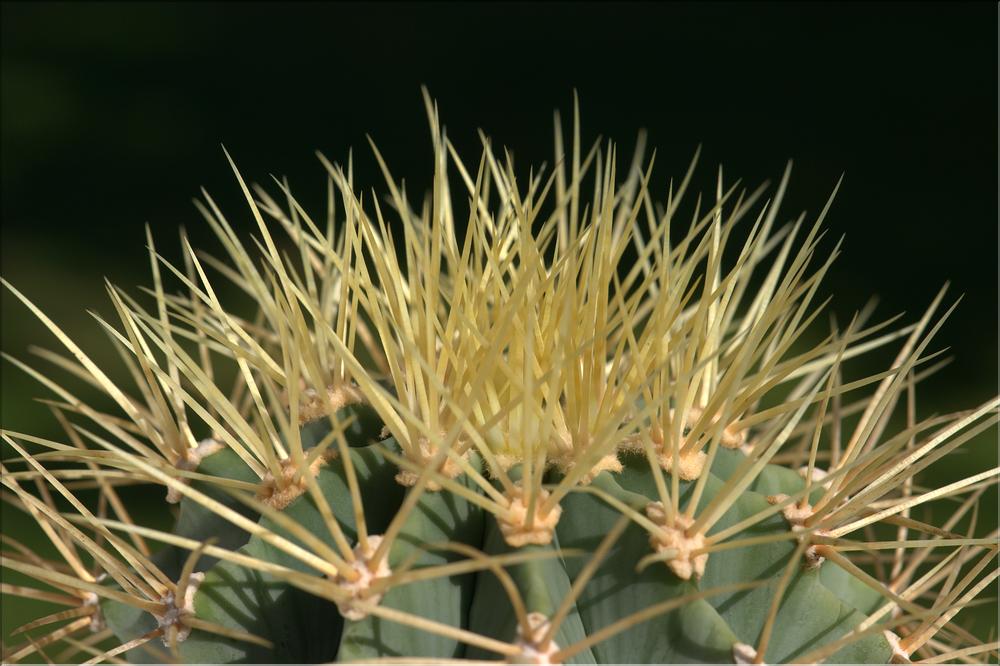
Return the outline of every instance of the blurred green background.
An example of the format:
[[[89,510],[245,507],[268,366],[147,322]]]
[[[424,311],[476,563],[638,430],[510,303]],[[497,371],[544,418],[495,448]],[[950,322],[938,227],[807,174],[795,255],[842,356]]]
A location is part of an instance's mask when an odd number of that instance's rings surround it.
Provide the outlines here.
[[[987,3],[855,4],[420,4],[12,3],[3,3],[0,113],[3,275],[38,303],[100,362],[116,361],[86,309],[112,315],[101,278],[126,286],[149,283],[142,225],[149,222],[164,254],[178,259],[177,226],[186,225],[196,245],[215,247],[189,200],[205,185],[237,227],[249,235],[252,221],[219,146],[224,142],[248,179],[268,183],[270,174],[287,175],[299,197],[315,211],[323,205],[324,174],[312,151],[343,161],[354,146],[358,184],[380,190],[382,182],[363,136],[372,133],[397,177],[405,177],[414,196],[430,184],[430,140],[418,87],[425,83],[438,100],[450,137],[469,160],[479,158],[478,127],[513,150],[520,170],[552,159],[552,109],[571,109],[573,88],[580,93],[585,140],[614,137],[628,153],[638,128],[646,128],[657,153],[656,192],[663,196],[668,177],[681,175],[698,143],[704,145],[700,184],[709,192],[717,165],[751,186],[779,176],[788,158],[796,160],[784,219],[804,210],[817,214],[842,172],[846,179],[828,220],[827,250],[845,233],[844,251],[825,282],[824,294],[835,294],[831,308],[844,322],[875,293],[883,316],[903,311],[914,321],[946,279],[965,300],[938,336],[935,348],[954,347],[955,361],[918,392],[921,417],[977,405],[997,392],[997,114],[996,5]],[[31,401],[43,391],[6,364],[2,368],[2,426],[47,436],[59,435],[44,409]],[[2,297],[2,349],[23,358],[28,344],[56,344],[37,322],[5,292]],[[997,464],[995,429],[947,462],[938,475],[949,478]],[[994,493],[980,522],[997,524]],[[980,631],[995,623],[996,611],[987,603]],[[4,636],[15,611],[3,608]]]

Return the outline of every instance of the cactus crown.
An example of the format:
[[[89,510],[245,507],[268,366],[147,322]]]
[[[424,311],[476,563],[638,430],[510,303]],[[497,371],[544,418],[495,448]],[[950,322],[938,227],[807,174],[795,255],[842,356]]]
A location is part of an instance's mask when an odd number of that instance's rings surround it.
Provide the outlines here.
[[[511,158],[499,159],[486,137],[478,164],[463,163],[440,125],[437,107],[425,93],[434,150],[434,189],[416,210],[372,144],[388,188],[388,203],[358,194],[352,169],[320,158],[328,173],[329,207],[325,221],[312,219],[281,180],[277,198],[237,175],[260,235],[248,249],[208,193],[196,205],[225,248],[225,259],[194,251],[182,231],[183,263],[163,259],[146,230],[153,281],[146,303],[109,284],[118,324],[99,319],[129,372],[131,387],[112,378],[20,291],[5,283],[70,353],[37,350],[38,357],[107,394],[120,412],[107,414],[79,399],[50,372],[6,356],[56,397],[46,401],[66,435],[62,442],[5,430],[1,437],[17,455],[3,462],[4,499],[29,515],[53,548],[38,555],[13,533],[3,535],[3,594],[45,601],[53,610],[16,630],[3,659],[237,662],[498,659],[510,662],[893,662],[996,659],[997,643],[985,644],[955,618],[996,581],[997,531],[977,528],[977,501],[998,479],[995,468],[937,487],[922,472],[998,422],[998,398],[962,413],[918,417],[917,386],[946,363],[928,346],[943,322],[944,289],[917,322],[893,330],[894,319],[871,324],[872,307],[817,338],[818,287],[840,247],[821,255],[821,229],[830,201],[815,221],[777,219],[790,170],[771,197],[725,184],[720,170],[715,196],[682,210],[697,158],[663,204],[654,203],[642,140],[622,178],[615,145],[582,147],[577,112],[568,151],[556,115],[555,168],[518,181]],[[134,484],[162,486],[161,521],[137,521],[125,496]],[[890,344],[901,347],[890,366],[873,376],[846,377],[844,362]],[[255,312],[230,310],[215,289],[220,279],[253,298]],[[951,511],[944,523],[930,518],[935,506]]]

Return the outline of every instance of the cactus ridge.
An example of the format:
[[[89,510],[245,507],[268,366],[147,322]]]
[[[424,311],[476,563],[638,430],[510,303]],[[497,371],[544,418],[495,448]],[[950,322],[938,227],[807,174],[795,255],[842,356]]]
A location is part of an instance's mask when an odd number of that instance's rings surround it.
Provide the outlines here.
[[[566,521],[560,521],[556,543],[522,549],[553,556],[508,566],[507,572],[522,596],[523,611],[552,617],[589,560],[581,554],[593,553],[609,533],[616,537],[553,637],[557,645],[570,646],[603,627],[654,604],[696,592],[762,580],[768,585],[710,596],[668,612],[571,657],[577,663],[638,663],[663,654],[672,663],[731,661],[732,645],[756,641],[778,578],[795,550],[794,541],[787,540],[714,554],[700,582],[680,581],[663,566],[650,566],[637,576],[634,565],[649,552],[649,535],[635,523],[616,529],[622,515],[592,493],[573,493],[565,502]],[[196,663],[267,662],[281,657],[298,663],[322,660],[366,660],[410,651],[422,657],[496,659],[503,655],[373,617],[345,624],[335,603],[314,598],[279,578],[225,561],[206,568],[195,606],[196,615],[223,626],[267,639],[281,650],[196,632],[179,646],[184,661]],[[488,570],[433,579],[390,589],[382,605],[509,643],[517,633],[518,618],[496,574]],[[520,551],[505,543],[496,519],[476,507],[443,493],[424,494],[388,558],[393,569],[417,553],[416,567],[431,567],[458,560],[445,553],[421,552],[413,546],[463,537],[467,546],[493,557]],[[865,599],[868,609],[855,608],[824,587],[820,570],[797,572],[785,595],[800,602],[785,606],[777,621],[785,626],[797,621],[803,631],[783,632],[767,657],[771,662],[786,661],[801,655],[809,646],[799,637],[828,641],[845,635],[880,598],[850,577],[839,589],[851,588],[852,601]],[[604,472],[593,485],[640,510],[656,494],[651,472],[639,456],[628,456],[620,478]],[[352,450],[364,497],[374,497],[388,486],[396,468],[371,446]],[[343,466],[331,465],[316,480],[350,539],[356,539]],[[123,604],[107,600],[102,610],[118,636],[140,636],[156,628],[153,616]],[[881,635],[873,635],[838,652],[839,662],[887,662],[891,650]],[[309,567],[252,536],[238,551],[263,561],[310,574]],[[769,507],[765,494],[746,490],[718,525],[724,528]],[[299,497],[284,513],[314,535],[325,532],[322,516],[308,497]],[[394,500],[382,496],[376,505],[381,515],[365,515],[371,530],[383,530],[402,501],[401,487]],[[777,515],[737,536],[786,535],[787,527]],[[762,475],[780,477],[773,485],[794,493],[802,489],[802,478],[783,475],[780,467]],[[713,474],[701,505],[706,505],[722,481]],[[263,517],[261,524],[303,546],[300,541]],[[805,605],[810,609],[809,632],[797,616]],[[682,503],[689,496],[694,484],[683,482]],[[220,451],[233,468],[241,463]],[[205,531],[192,521],[191,535]],[[201,464],[209,468],[222,462],[208,459]],[[182,514],[192,501],[181,501]]]
[[[999,481],[996,467],[938,484],[934,464],[996,431],[1000,398],[969,410],[917,419],[917,386],[948,363],[930,345],[949,313],[943,288],[916,322],[894,329],[895,318],[870,324],[871,306],[819,333],[818,288],[841,245],[821,258],[822,229],[831,201],[810,226],[802,216],[782,226],[776,216],[791,173],[787,169],[770,201],[718,178],[713,201],[699,199],[684,233],[679,206],[698,160],[655,206],[643,135],[621,180],[615,144],[582,149],[577,108],[568,152],[556,115],[555,169],[519,179],[511,155],[499,160],[486,136],[478,165],[462,163],[425,91],[434,155],[434,187],[417,210],[372,143],[389,192],[387,203],[357,194],[352,167],[326,161],[329,206],[325,223],[311,218],[281,179],[279,199],[245,182],[227,153],[260,235],[252,252],[209,195],[196,204],[225,251],[224,259],[194,251],[182,231],[183,264],[176,266],[159,254],[147,229],[154,308],[109,285],[119,325],[98,318],[135,386],[114,380],[24,294],[3,281],[70,353],[38,350],[41,359],[100,390],[118,412],[83,402],[49,372],[4,355],[58,398],[47,401],[66,441],[4,430],[3,496],[52,546],[38,555],[5,530],[0,558],[4,597],[25,597],[53,609],[15,630],[3,660],[266,663],[486,660],[519,663],[871,663],[997,659],[997,649],[955,618],[996,588],[997,529],[979,524],[979,501]],[[855,379],[845,363],[896,344],[902,347],[884,371]],[[140,518],[128,498],[133,485],[163,491],[155,521]],[[253,298],[253,313],[230,311],[212,274]],[[468,224],[460,234],[453,205],[468,198]]]

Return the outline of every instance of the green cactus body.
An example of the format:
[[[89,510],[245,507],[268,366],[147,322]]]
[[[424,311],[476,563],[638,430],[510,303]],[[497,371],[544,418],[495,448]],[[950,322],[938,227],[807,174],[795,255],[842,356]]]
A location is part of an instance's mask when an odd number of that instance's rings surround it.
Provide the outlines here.
[[[701,581],[681,581],[661,564],[636,572],[636,564],[650,552],[648,533],[633,523],[623,531],[553,637],[557,645],[572,645],[600,629],[653,605],[702,591],[761,581],[760,587],[724,592],[686,603],[571,656],[571,663],[723,663],[733,660],[733,645],[757,643],[777,583],[795,551],[795,541],[786,540],[711,554]],[[432,658],[503,659],[503,655],[371,616],[346,623],[334,603],[311,596],[276,578],[227,562],[209,567],[194,599],[195,616],[272,641],[270,648],[195,630],[180,646],[181,656],[189,663],[364,661],[397,654]],[[765,656],[766,663],[789,662],[818,644],[831,642],[850,632],[881,598],[859,581],[833,573],[836,564],[825,563],[819,568],[795,572],[776,621],[780,627]],[[573,493],[564,503],[555,543],[549,546],[525,546],[524,550],[550,550],[554,557],[515,564],[507,570],[520,591],[526,612],[553,616],[592,553],[622,515],[592,493]],[[510,643],[519,631],[516,614],[495,574],[489,570],[424,581],[390,590],[382,605]],[[455,540],[492,556],[516,551],[505,543],[495,519],[470,503],[445,493],[424,495],[388,559],[394,569],[425,545]],[[352,449],[363,495],[374,500],[365,521],[374,530],[384,529],[402,501],[403,489],[390,481],[397,469],[371,446]],[[640,510],[656,497],[655,484],[645,459],[632,454],[620,476],[604,472],[593,485]],[[114,601],[106,601],[102,612],[120,640],[126,641],[156,628],[154,617]],[[837,663],[886,663],[892,650],[879,633],[845,647],[832,656]],[[332,507],[351,507],[342,468],[334,461],[318,474],[317,483]],[[765,494],[748,489],[717,524],[723,529],[769,507]],[[324,534],[323,521],[310,497],[301,496],[285,509],[285,514],[314,535]],[[295,560],[254,537],[240,545],[240,551],[271,563],[309,571]],[[761,485],[790,494],[803,490],[803,479],[776,466],[763,471]],[[210,531],[232,544],[247,534],[241,530],[201,526],[190,519],[174,533],[196,538]],[[788,529],[780,515],[771,517],[736,536],[786,535]],[[729,459],[716,465],[700,505],[705,506],[737,462]],[[217,476],[237,477],[242,463],[224,451],[215,455],[226,460],[227,472],[220,474],[219,462],[208,457],[201,466]],[[431,567],[455,559],[441,553],[423,552],[415,565]],[[182,516],[199,510],[200,506],[186,498],[181,503]],[[133,662],[158,658],[139,649],[128,655]],[[354,517],[347,511],[336,516],[350,532]],[[682,503],[688,499],[693,483],[683,482]],[[260,520],[270,531],[283,532],[265,518]],[[739,452],[726,452],[725,458],[743,458]],[[556,556],[561,551],[580,551],[574,556]]]
[[[954,619],[996,585],[997,529],[979,521],[979,500],[998,480],[997,468],[938,484],[932,465],[996,429],[998,398],[966,411],[917,419],[917,386],[944,365],[929,345],[948,313],[938,316],[944,289],[918,321],[893,332],[866,307],[844,326],[818,332],[817,289],[839,248],[819,263],[820,222],[776,224],[788,171],[768,204],[755,209],[765,189],[739,192],[719,179],[713,204],[698,203],[682,237],[679,208],[691,171],[655,207],[642,145],[620,183],[615,146],[582,152],[577,119],[569,155],[557,130],[555,172],[518,182],[512,161],[500,162],[486,140],[478,168],[466,168],[445,136],[432,101],[425,95],[435,154],[433,191],[416,211],[375,150],[390,192],[388,205],[356,195],[353,171],[326,162],[330,203],[325,230],[304,211],[282,181],[285,207],[237,175],[261,237],[254,255],[208,196],[199,208],[223,245],[226,261],[197,254],[182,235],[184,262],[176,267],[158,254],[148,234],[155,308],[110,289],[120,327],[101,320],[136,387],[114,380],[20,291],[7,285],[71,353],[40,355],[105,393],[120,413],[93,409],[47,373],[9,357],[59,398],[50,404],[67,437],[59,442],[5,430],[4,500],[26,513],[52,546],[55,559],[38,556],[11,534],[3,535],[4,598],[28,597],[56,609],[18,628],[3,659],[101,662],[280,663],[470,660],[521,663],[871,663],[997,659],[997,649]],[[136,483],[165,492],[161,516],[177,511],[172,531],[134,521],[117,489]],[[882,373],[847,378],[844,362],[899,341],[900,351]],[[229,312],[212,283],[213,270],[253,297],[255,312]],[[466,227],[451,203],[470,201]],[[465,191],[453,194],[452,167]],[[741,220],[751,228],[734,243]],[[236,379],[221,387],[222,368]],[[934,522],[934,507],[951,517]]]

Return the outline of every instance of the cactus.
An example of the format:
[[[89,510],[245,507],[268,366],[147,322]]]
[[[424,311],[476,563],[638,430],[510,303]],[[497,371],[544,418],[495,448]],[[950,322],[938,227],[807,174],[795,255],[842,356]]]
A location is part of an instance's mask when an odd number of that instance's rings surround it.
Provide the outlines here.
[[[918,418],[917,386],[947,363],[929,345],[946,317],[944,288],[917,321],[895,329],[896,318],[870,324],[872,306],[822,333],[816,294],[840,246],[821,255],[822,225],[834,196],[814,221],[778,222],[790,168],[771,197],[726,184],[720,170],[714,199],[682,209],[698,155],[682,180],[656,206],[642,139],[622,179],[615,145],[582,150],[577,109],[568,152],[556,114],[555,168],[518,181],[511,157],[500,161],[487,138],[477,165],[463,163],[440,125],[437,106],[424,92],[434,151],[433,192],[416,210],[372,143],[388,189],[388,200],[366,199],[354,185],[353,168],[326,161],[329,205],[325,221],[312,219],[281,180],[278,197],[245,182],[230,159],[260,235],[248,249],[208,193],[196,205],[221,242],[225,259],[195,251],[182,231],[183,262],[177,266],[159,254],[147,228],[152,284],[141,299],[108,285],[119,323],[98,319],[125,364],[132,386],[108,374],[18,289],[4,282],[70,353],[37,350],[41,360],[105,393],[116,414],[78,399],[54,372],[5,356],[45,386],[61,442],[4,429],[3,497],[40,529],[52,548],[38,554],[5,529],[2,556],[4,600],[27,596],[50,609],[13,632],[4,661],[272,662],[497,660],[524,663],[714,663],[971,661],[997,659],[997,642],[984,642],[955,618],[996,586],[997,529],[978,525],[978,501],[999,480],[996,468],[935,485],[934,463],[996,426],[1000,399],[957,413]],[[848,377],[844,362],[889,347],[899,347],[893,361],[873,376]],[[156,519],[137,520],[131,486],[155,490]],[[233,291],[251,297],[253,310],[229,304]]]

